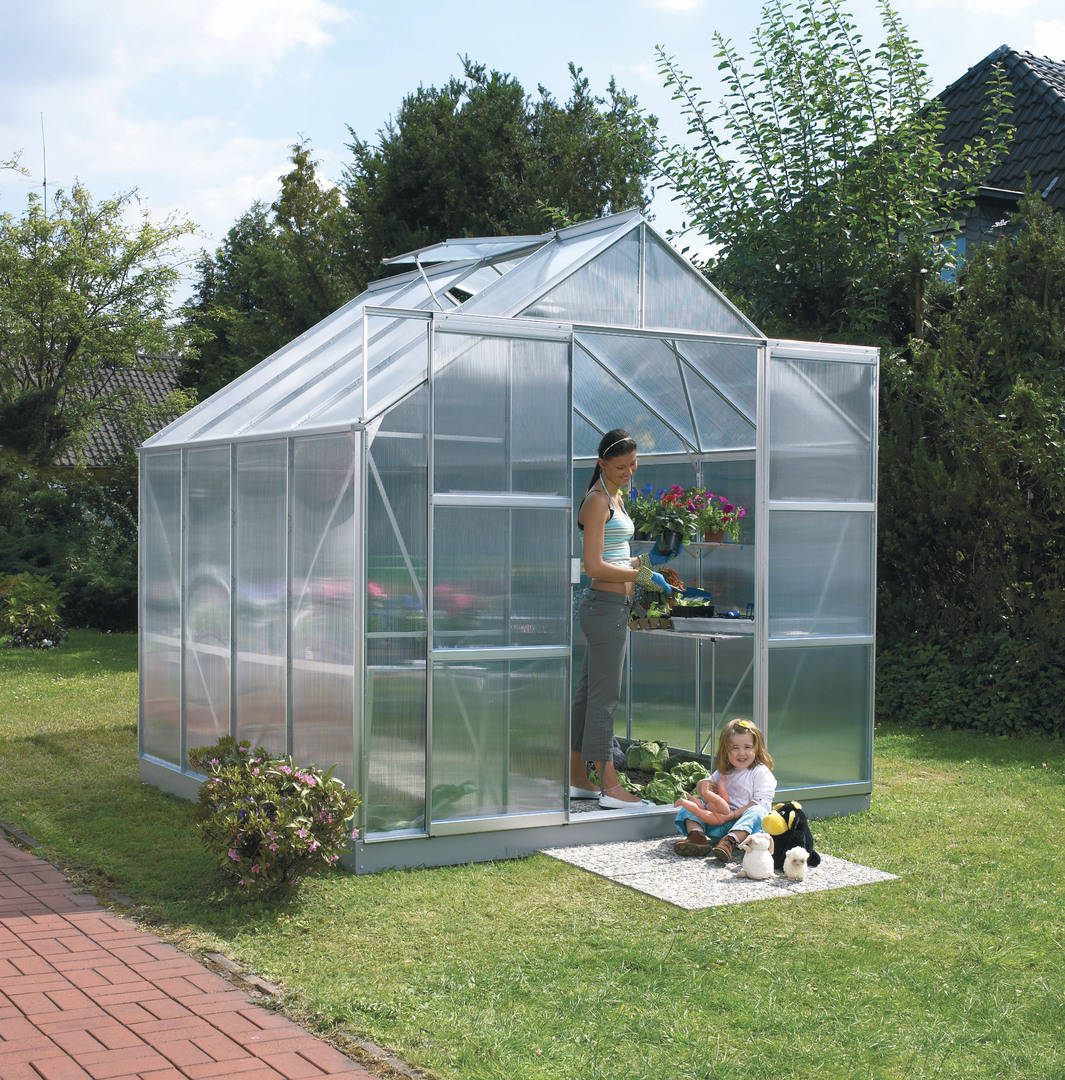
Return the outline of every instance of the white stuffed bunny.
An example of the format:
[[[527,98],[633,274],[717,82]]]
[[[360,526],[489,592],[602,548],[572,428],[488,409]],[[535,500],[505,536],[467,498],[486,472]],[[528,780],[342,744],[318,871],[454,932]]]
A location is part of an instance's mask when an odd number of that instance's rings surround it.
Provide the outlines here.
[[[806,879],[807,864],[809,857],[809,853],[805,848],[796,846],[791,848],[786,852],[783,867],[783,874],[791,881],[802,881]]]
[[[773,849],[773,839],[767,832],[751,833],[739,846],[745,852],[742,868],[736,876],[759,880],[766,880],[773,876],[774,870],[772,857]]]

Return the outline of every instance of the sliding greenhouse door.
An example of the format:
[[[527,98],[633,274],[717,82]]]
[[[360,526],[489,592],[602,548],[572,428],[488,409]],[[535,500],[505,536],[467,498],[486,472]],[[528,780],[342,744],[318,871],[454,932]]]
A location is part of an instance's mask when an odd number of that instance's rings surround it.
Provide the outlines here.
[[[429,750],[427,773],[429,831],[437,834],[481,831],[564,821],[571,626],[569,569],[571,516],[571,337],[562,328],[509,320],[505,323],[438,314],[432,323],[429,574]]]

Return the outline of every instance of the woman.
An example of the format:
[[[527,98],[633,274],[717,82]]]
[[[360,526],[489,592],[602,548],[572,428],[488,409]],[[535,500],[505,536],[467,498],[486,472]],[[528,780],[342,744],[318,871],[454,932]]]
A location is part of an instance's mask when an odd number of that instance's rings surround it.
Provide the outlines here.
[[[613,761],[613,715],[619,702],[634,584],[669,593],[671,589],[660,574],[651,570],[648,561],[630,556],[629,542],[635,530],[618,492],[628,487],[637,467],[637,444],[624,429],[608,431],[599,444],[597,464],[578,512],[578,526],[583,534],[583,570],[592,580],[581,601],[577,616],[588,645],[572,704],[570,784],[570,799],[598,798],[600,807],[614,810],[647,804],[619,785]],[[594,761],[602,789],[591,786],[584,762]]]

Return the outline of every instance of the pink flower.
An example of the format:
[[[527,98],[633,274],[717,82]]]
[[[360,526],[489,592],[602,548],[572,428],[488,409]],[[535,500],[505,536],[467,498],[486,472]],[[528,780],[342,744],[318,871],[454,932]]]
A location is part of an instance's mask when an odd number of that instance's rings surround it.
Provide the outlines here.
[[[235,861],[240,861],[240,855],[235,849],[231,848],[228,852],[228,856]]]

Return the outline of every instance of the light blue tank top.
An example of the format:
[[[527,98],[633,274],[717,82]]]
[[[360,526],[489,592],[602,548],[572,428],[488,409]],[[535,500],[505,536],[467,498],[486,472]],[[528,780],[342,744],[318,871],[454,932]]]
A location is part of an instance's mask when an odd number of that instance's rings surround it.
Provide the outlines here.
[[[631,565],[631,557],[629,543],[635,531],[633,523],[625,511],[617,508],[611,500],[612,512],[604,526],[604,545],[603,558],[605,562],[627,566]],[[599,478],[605,493],[610,497],[601,478]]]

